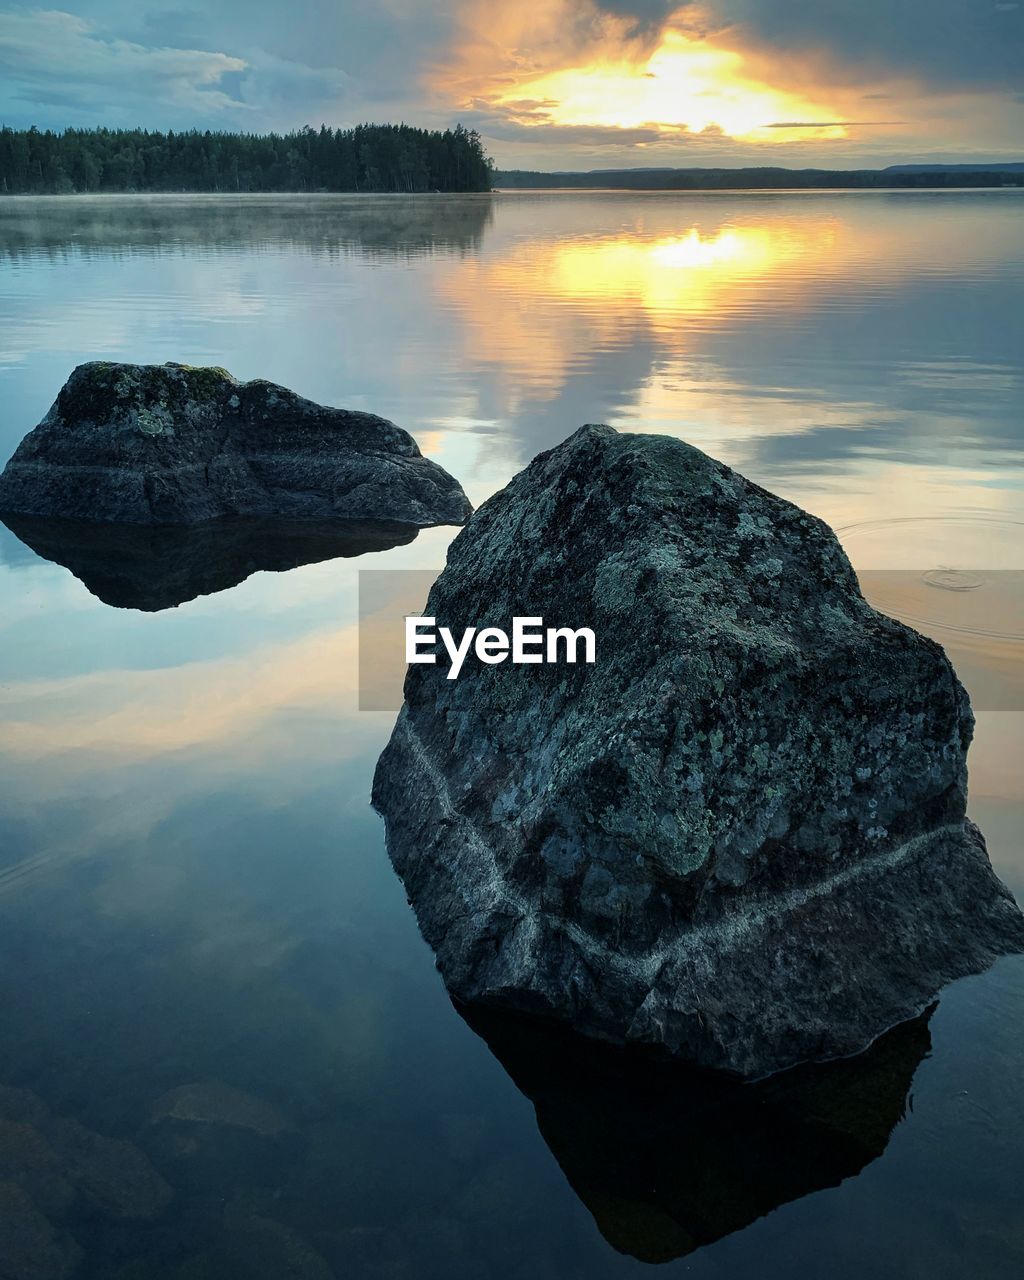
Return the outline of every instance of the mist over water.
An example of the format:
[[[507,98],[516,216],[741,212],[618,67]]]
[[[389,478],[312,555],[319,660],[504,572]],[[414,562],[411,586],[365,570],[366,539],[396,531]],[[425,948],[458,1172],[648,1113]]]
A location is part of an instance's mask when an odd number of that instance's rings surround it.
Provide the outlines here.
[[[437,570],[454,529],[429,530],[405,545],[248,576],[205,574],[197,597],[153,613],[105,603],[70,571],[103,551],[73,546],[46,560],[0,525],[0,1086],[31,1090],[51,1118],[0,1094],[0,1189],[15,1158],[3,1122],[29,1128],[61,1156],[60,1121],[134,1145],[174,1194],[147,1207],[73,1185],[71,1199],[36,1181],[28,1194],[56,1267],[105,1280],[312,1276],[592,1280],[661,1272],[700,1277],[1017,1277],[1024,1267],[1019,1120],[1024,1062],[1024,958],[947,988],[930,1018],[857,1075],[738,1105],[686,1077],[656,1089],[695,1104],[672,1113],[673,1147],[660,1140],[638,1083],[595,1061],[539,1074],[535,1062],[567,1058],[504,1027],[470,1028],[448,1002],[386,855],[368,784],[394,715],[357,710],[358,570]],[[871,599],[949,645],[978,710],[970,802],[1001,878],[1024,893],[1021,658],[1024,641],[1024,194],[967,192],[761,194],[557,193],[462,197],[6,198],[0,210],[0,465],[47,409],[72,367],[88,359],[220,364],[240,378],[267,377],[317,401],[376,412],[403,425],[480,503],[532,458],[587,421],[681,436],[837,528]],[[728,1117],[768,1116],[749,1143]],[[29,1213],[14,1191],[7,1212]]]

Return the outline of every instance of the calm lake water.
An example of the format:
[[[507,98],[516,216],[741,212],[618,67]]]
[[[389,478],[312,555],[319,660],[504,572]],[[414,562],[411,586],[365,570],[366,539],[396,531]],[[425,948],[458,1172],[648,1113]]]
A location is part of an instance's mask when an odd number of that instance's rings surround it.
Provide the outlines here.
[[[929,1020],[882,1047],[882,1059],[801,1085],[798,1101],[748,1093],[718,1098],[684,1075],[649,1080],[502,1026],[472,1030],[448,1001],[387,858],[368,787],[394,715],[356,710],[356,587],[360,568],[438,568],[453,530],[431,530],[406,547],[269,574],[157,614],[110,607],[0,526],[0,1086],[0,1278],[130,1280],[452,1280],[608,1280],[650,1273],[717,1279],[1019,1277],[1024,1271],[1024,957],[947,988]],[[883,584],[940,575],[908,612],[962,650],[979,716],[971,763],[971,807],[1003,880],[1024,895],[1022,759],[1020,574],[1024,563],[1024,194],[1006,193],[522,194],[487,197],[4,200],[0,219],[0,465],[46,410],[73,366],[92,358],[222,364],[240,378],[269,377],[321,402],[375,411],[401,424],[481,502],[533,456],[587,421],[679,435],[831,522],[861,571],[904,571]],[[956,621],[940,610],[971,597]]]

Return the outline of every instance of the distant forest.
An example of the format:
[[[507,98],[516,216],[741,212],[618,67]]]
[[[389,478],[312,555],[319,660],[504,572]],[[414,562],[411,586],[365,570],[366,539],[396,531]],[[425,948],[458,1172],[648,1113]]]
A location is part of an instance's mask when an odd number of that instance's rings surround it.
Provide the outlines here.
[[[492,189],[493,171],[478,134],[459,125],[444,132],[419,129],[410,125],[364,125],[344,130],[308,128],[284,135],[188,131],[163,133],[143,130],[67,129],[62,132],[0,128],[0,194],[64,194],[102,192],[478,192]]]
[[[185,132],[111,129],[22,130],[0,127],[0,194],[255,192],[479,192],[493,189],[541,189],[710,190],[820,188],[932,188],[1024,186],[1024,165],[899,165],[877,170],[790,169],[779,167],[719,168],[641,168],[586,171],[497,171],[485,153],[479,134],[460,125],[442,132],[405,125],[363,124],[350,129],[307,128],[287,134],[251,134],[190,130]]]
[[[914,166],[908,165],[876,170],[787,169],[782,167],[600,170],[581,172],[497,171],[493,175],[494,187],[508,189],[730,190],[816,188],[942,188],[1024,186],[1024,166],[1013,165],[997,166],[987,169],[968,166]]]

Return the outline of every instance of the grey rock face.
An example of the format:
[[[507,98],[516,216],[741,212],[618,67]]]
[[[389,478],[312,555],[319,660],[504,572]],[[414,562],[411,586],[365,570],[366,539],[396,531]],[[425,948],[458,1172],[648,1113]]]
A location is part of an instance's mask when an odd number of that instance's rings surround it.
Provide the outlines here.
[[[76,368],[45,419],[24,438],[0,478],[0,511],[27,515],[146,524],[188,524],[230,516],[394,521],[419,527],[464,523],[472,510],[459,484],[439,466],[422,457],[412,436],[392,423],[370,414],[320,406],[266,380],[238,383],[225,370],[171,364],[148,366],[94,362]]]
[[[481,508],[454,542],[425,610],[457,635],[467,626],[511,626],[512,616],[541,616],[547,626],[592,627],[598,640],[596,665],[484,665],[471,658],[452,682],[443,664],[410,667],[400,719],[377,767],[372,799],[386,821],[389,850],[450,991],[459,999],[553,1017],[601,1040],[657,1045],[701,1064],[755,1078],[802,1061],[852,1054],[925,1007],[946,981],[985,969],[999,954],[1024,949],[1024,918],[991,869],[980,833],[965,818],[967,749],[974,724],[968,699],[941,647],[867,605],[845,554],[825,524],[679,441],[589,426],[538,459]]]

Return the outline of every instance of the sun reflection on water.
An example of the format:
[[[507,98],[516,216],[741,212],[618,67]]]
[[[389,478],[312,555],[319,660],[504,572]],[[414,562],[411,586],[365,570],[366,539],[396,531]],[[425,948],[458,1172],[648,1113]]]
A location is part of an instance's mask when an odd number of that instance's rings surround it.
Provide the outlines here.
[[[701,310],[721,304],[731,283],[769,272],[783,252],[767,228],[729,227],[706,236],[696,225],[683,234],[648,240],[625,237],[557,245],[546,276],[549,290],[566,298],[602,297],[638,302],[648,310]]]

